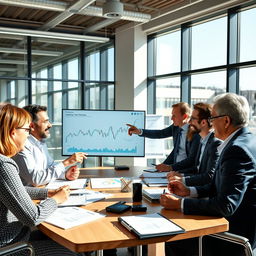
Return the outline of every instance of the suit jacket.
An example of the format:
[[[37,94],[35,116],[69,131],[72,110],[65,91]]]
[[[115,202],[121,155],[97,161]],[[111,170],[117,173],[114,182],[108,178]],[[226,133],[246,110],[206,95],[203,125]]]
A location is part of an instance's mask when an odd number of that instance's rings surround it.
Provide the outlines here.
[[[186,140],[186,148],[187,158],[179,162],[175,163],[174,164],[175,154],[175,149],[173,148],[172,152],[168,156],[163,163],[168,165],[172,165],[172,169],[175,170],[184,169],[195,165],[195,162],[198,149],[200,142],[200,138],[199,134],[194,134],[193,139],[190,141]],[[150,130],[144,129],[141,136],[147,137],[153,139],[158,139],[162,138],[173,137],[173,144],[175,148],[177,143],[178,134],[180,130],[180,127],[172,125],[170,125],[170,126],[164,129],[160,130]]]
[[[209,197],[206,199],[185,198],[183,208],[185,214],[224,216],[229,222],[230,232],[247,237],[252,245],[252,248],[256,248],[256,136],[251,134],[246,128],[241,128],[232,138],[225,147],[222,152],[217,163],[216,169],[213,180],[210,184],[200,187],[196,187],[199,197]]]
[[[218,149],[217,151],[218,146],[222,143],[222,141],[214,137],[214,133],[211,133],[205,146],[201,161],[199,168],[197,166],[199,162],[200,154],[200,150],[198,150],[198,152],[196,160],[196,165],[190,168],[179,170],[179,172],[184,174],[186,185],[191,186],[195,186],[204,185],[210,183],[213,177],[215,171],[217,160],[219,156]]]

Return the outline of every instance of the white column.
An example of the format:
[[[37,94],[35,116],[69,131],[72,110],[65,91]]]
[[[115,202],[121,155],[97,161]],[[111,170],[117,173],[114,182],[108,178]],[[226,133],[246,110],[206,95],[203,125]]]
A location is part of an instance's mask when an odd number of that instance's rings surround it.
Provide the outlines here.
[[[147,106],[147,92],[146,88],[147,70],[147,35],[141,30],[141,26],[135,23],[131,25],[129,24],[121,27],[116,30],[116,39],[115,43],[116,53],[116,76],[115,99],[115,109],[126,110],[146,110]],[[118,157],[116,160],[116,164],[122,164],[133,165],[137,163],[133,158],[124,158]]]

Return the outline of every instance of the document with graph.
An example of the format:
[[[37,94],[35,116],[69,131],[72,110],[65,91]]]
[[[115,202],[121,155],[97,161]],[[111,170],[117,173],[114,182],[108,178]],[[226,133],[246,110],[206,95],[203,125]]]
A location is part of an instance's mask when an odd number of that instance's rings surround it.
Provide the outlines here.
[[[98,188],[121,188],[121,178],[91,178],[91,188],[95,189]]]

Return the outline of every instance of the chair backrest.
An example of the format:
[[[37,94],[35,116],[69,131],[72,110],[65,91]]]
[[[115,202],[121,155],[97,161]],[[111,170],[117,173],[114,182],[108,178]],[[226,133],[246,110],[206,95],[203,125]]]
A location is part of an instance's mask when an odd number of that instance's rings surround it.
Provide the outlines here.
[[[0,256],[5,256],[23,251],[28,251],[28,255],[32,256],[36,255],[35,254],[34,250],[31,244],[27,242],[18,242],[13,244],[0,248]],[[18,253],[17,255],[19,255]]]
[[[253,256],[253,252],[250,244],[248,239],[242,236],[237,235],[232,233],[226,232],[222,232],[224,233],[219,233],[211,235],[210,236],[223,240],[243,246],[244,250],[244,255],[240,255],[243,256]]]

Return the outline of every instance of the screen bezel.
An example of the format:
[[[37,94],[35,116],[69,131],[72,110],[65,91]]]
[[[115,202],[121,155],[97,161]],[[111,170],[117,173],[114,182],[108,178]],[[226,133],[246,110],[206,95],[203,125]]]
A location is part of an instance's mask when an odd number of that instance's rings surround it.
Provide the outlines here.
[[[142,110],[112,110],[94,109],[62,109],[62,127],[61,142],[62,152],[62,156],[70,156],[73,154],[64,154],[63,145],[63,130],[64,132],[63,125],[63,119],[64,111],[91,111],[110,112],[140,112],[144,113],[144,127],[140,127],[140,128],[145,129],[146,121],[146,111]],[[110,155],[112,154],[106,155],[94,154],[92,155],[88,154],[87,157],[145,157],[145,137],[142,137],[144,141],[143,154],[144,155],[133,155],[135,156],[129,155]],[[129,136],[128,134],[127,136]]]

